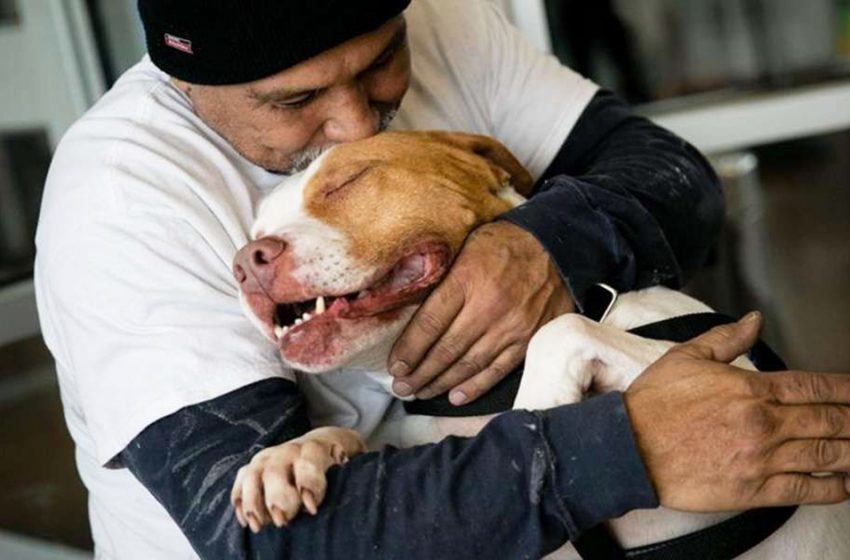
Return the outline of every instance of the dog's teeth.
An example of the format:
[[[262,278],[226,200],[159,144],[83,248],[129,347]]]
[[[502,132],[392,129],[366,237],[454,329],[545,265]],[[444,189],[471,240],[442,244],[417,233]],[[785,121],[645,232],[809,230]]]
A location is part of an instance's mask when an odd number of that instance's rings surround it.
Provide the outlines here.
[[[277,338],[281,338],[285,333],[285,328],[279,325],[276,325],[274,329],[275,334]]]
[[[294,324],[297,326],[302,324],[303,322],[303,320],[299,318],[300,319],[296,319]]]
[[[309,321],[312,317],[313,316],[309,313],[305,312],[302,317],[303,321]]]
[[[318,314],[324,313],[326,309],[325,298],[321,296],[317,298],[316,302],[316,306],[315,313]]]
[[[356,299],[361,299],[365,298],[368,294],[368,291],[364,290],[359,292]]]

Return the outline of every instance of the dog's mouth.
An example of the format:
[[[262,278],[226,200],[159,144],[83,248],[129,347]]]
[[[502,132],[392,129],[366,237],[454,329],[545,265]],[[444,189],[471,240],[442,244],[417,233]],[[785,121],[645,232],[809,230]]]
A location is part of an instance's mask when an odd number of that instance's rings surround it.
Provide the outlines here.
[[[347,294],[340,296],[319,296],[312,300],[276,304],[274,319],[274,335],[279,339],[286,335],[289,331],[329,312],[329,316],[340,317],[345,310],[350,309],[352,303],[359,298],[365,297],[365,290],[358,293]]]
[[[330,338],[340,335],[339,322],[353,323],[359,320],[386,318],[390,321],[399,309],[421,302],[446,273],[451,262],[451,251],[446,243],[426,242],[407,252],[389,268],[377,271],[373,278],[377,278],[350,292],[339,294],[321,294],[306,300],[276,302],[270,322],[279,347],[285,356],[291,345],[312,344],[327,348]]]

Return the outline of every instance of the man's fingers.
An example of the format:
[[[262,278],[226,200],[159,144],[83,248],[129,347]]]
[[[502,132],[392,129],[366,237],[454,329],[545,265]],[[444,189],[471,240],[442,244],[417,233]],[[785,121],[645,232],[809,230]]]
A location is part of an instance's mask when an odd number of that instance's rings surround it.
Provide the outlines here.
[[[483,333],[485,326],[479,321],[468,322],[463,320],[461,313],[446,331],[432,346],[424,358],[410,375],[396,379],[393,385],[394,391],[402,396],[419,392],[423,388],[439,377],[443,376],[448,369],[459,360],[468,356],[471,348],[476,342]],[[488,363],[489,359],[479,366],[478,372]],[[409,391],[398,390],[404,386],[409,387]],[[421,398],[430,398],[425,395]]]
[[[839,404],[850,405],[850,374],[833,374],[790,371],[763,376],[769,384],[772,396],[782,404]]]
[[[519,345],[512,345],[507,348],[484,370],[452,390],[449,396],[450,403],[459,406],[474,401],[502,380],[516,368],[524,357],[524,347]]]
[[[736,323],[718,326],[695,338],[674,348],[676,352],[684,352],[695,358],[699,358],[728,363],[749,350],[756,342],[763,323],[763,318],[760,312],[751,312]]]
[[[506,345],[495,343],[487,338],[478,340],[469,350],[445,369],[443,373],[436,377],[417,393],[417,398],[432,398],[460,385],[483,372],[507,349]],[[468,400],[474,399],[467,395]]]
[[[767,480],[756,497],[752,506],[757,507],[818,504],[832,504],[839,503],[848,499],[848,478],[844,475],[837,475],[825,477],[817,477],[805,474],[778,474]]]
[[[817,439],[789,441],[783,444],[774,451],[771,461],[774,473],[785,473],[850,472],[850,441],[843,440]]]
[[[454,283],[446,281],[433,292],[418,310],[394,346],[391,352],[388,365],[390,373],[395,377],[406,377],[415,370],[435,342],[440,339],[463,307],[464,300],[462,291],[454,287]]]
[[[813,404],[804,406],[781,406],[776,410],[781,421],[780,434],[786,440],[826,438],[850,439],[850,406]]]

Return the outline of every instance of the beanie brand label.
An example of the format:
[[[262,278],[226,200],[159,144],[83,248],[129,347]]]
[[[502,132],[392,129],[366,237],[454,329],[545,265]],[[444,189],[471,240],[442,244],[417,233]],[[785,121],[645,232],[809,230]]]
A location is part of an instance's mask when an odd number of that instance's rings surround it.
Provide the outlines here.
[[[193,54],[192,41],[166,33],[164,35],[165,44],[169,47],[183,52],[189,54]]]

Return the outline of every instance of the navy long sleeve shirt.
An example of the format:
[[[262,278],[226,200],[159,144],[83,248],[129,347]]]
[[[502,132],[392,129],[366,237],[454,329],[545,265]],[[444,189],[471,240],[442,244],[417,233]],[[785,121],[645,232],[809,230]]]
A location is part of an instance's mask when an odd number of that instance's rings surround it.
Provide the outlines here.
[[[527,203],[507,213],[503,218],[533,233],[550,254],[580,307],[587,287],[603,281],[622,292],[660,284],[679,288],[704,262],[721,228],[724,216],[724,200],[719,181],[705,158],[679,137],[632,113],[628,106],[611,93],[602,91],[591,102]]]
[[[475,438],[449,438],[438,444],[366,454],[328,472],[328,492],[317,516],[302,514],[285,530],[270,526],[256,535],[238,525],[228,498],[237,470],[262,448],[292,439],[306,428],[294,417],[303,414],[303,401],[294,384],[283,380],[265,380],[203,404],[188,407],[148,427],[121,454],[124,463],[168,510],[202,558],[391,559],[488,559],[539,558],[599,522],[637,508],[658,505],[636,448],[621,395],[614,392],[577,405],[540,412],[511,411],[496,418]]]
[[[259,450],[299,436],[309,429],[303,398],[293,383],[277,379],[263,381],[207,402],[182,409],[146,428],[122,453],[122,461],[166,508],[202,558],[364,558],[451,559],[538,558],[598,523],[637,508],[657,507],[657,499],[637,449],[621,393],[612,393],[577,404],[540,412],[512,411],[499,416],[474,438],[450,438],[438,444],[362,455],[328,473],[328,494],[317,516],[301,515],[286,529],[270,527],[255,536],[237,524],[228,496],[237,471]],[[677,285],[702,262],[721,223],[723,205],[717,179],[704,159],[682,140],[634,114],[611,94],[602,92],[591,102],[531,200],[503,217],[532,232],[548,250],[580,306],[586,287],[602,280],[624,290],[660,283]]]

